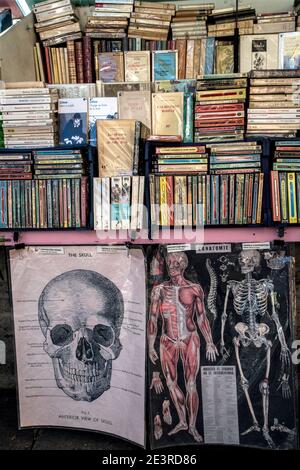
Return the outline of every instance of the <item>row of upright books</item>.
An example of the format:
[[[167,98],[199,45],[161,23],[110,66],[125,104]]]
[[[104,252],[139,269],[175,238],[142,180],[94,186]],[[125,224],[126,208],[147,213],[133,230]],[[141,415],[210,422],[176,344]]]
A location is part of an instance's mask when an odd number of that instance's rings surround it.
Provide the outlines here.
[[[152,225],[165,226],[241,225],[248,224],[260,224],[263,220],[262,211],[263,205],[264,175],[262,171],[261,156],[262,148],[256,141],[239,143],[215,144],[207,146],[162,146],[155,147],[155,152],[152,158],[152,173],[149,178],[151,214]]]
[[[63,228],[82,228],[88,225],[89,196],[89,189],[87,172],[83,156],[79,150],[48,150],[28,152],[0,152],[0,228],[34,229]]]

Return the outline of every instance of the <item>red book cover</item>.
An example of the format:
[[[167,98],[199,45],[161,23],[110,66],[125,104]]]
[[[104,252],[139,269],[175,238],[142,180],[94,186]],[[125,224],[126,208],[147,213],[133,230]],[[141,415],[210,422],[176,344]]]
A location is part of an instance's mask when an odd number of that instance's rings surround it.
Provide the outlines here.
[[[49,84],[52,84],[52,79],[51,68],[50,61],[49,50],[47,46],[45,46],[45,56],[46,64],[47,76],[47,80]]]

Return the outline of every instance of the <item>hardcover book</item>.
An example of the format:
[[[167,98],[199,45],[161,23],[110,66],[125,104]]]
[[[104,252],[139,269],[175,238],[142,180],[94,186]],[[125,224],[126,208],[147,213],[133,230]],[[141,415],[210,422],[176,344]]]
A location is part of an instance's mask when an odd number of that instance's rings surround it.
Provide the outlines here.
[[[133,119],[142,122],[149,130],[151,133],[151,93],[147,91],[127,91],[118,93],[118,111],[119,119]]]
[[[110,97],[108,98],[93,98],[89,100],[89,111],[88,115],[89,127],[89,137],[90,145],[96,146],[97,142],[97,138],[96,123],[97,120],[118,119],[118,102],[117,98]]]
[[[87,98],[72,98],[70,99],[59,99],[58,105],[59,127],[59,139],[60,145],[83,145],[87,143],[87,124],[88,102]]]
[[[154,51],[152,54],[152,81],[161,80],[178,80],[178,50],[173,50],[171,51]]]
[[[152,93],[152,133],[155,135],[178,135],[183,136],[184,107],[184,93],[180,92],[171,93]]]
[[[150,51],[129,51],[124,53],[125,77],[125,82],[132,82],[151,81],[150,53]]]

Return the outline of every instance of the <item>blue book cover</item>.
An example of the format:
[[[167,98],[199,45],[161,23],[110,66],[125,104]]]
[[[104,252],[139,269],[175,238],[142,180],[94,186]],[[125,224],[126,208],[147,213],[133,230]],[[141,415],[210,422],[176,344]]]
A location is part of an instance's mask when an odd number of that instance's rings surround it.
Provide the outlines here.
[[[178,55],[178,51],[156,51],[152,53],[152,62],[153,74],[152,81],[161,80],[177,80],[178,67],[177,64]]]
[[[111,119],[118,119],[118,99],[115,97],[97,97],[89,100],[89,136],[90,145],[95,146],[97,145],[96,124],[96,120]]]
[[[204,71],[205,75],[208,74],[213,74],[214,72],[214,60],[215,42],[215,38],[213,37],[208,37],[206,40],[206,46],[205,65],[205,69]]]
[[[71,145],[69,146],[83,145],[87,144],[87,122],[88,102],[87,98],[71,98],[69,99],[59,99],[58,109],[59,121],[59,141],[60,145]]]
[[[8,228],[7,211],[7,181],[0,180],[0,228]]]

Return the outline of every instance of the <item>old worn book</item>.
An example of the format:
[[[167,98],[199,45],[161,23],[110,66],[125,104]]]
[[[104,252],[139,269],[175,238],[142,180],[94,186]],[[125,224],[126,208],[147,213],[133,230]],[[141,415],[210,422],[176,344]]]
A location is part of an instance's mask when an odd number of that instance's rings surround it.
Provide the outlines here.
[[[108,52],[104,53],[99,53],[99,79],[103,82],[120,82],[124,81],[124,59],[123,52]]]
[[[88,120],[89,124],[89,137],[90,145],[96,146],[96,124],[97,120],[110,119],[110,120],[118,118],[117,98],[113,97],[105,98],[97,97],[89,100]]]
[[[178,79],[185,79],[186,77],[185,72],[186,74],[186,58],[187,40],[185,39],[177,39],[176,42],[176,48],[178,51]]]
[[[271,34],[263,35],[248,35],[240,37],[240,73],[247,73],[252,70],[261,70],[278,69],[278,34]]]
[[[176,92],[174,93],[156,93],[152,94],[152,133],[155,135],[183,135],[184,106],[184,93],[180,92]]]
[[[132,119],[118,120],[99,120],[96,122],[97,128],[97,142],[98,152],[99,174],[100,177],[112,176],[131,175],[133,174],[133,170],[136,144],[136,125],[137,121]]]
[[[125,82],[130,82],[151,81],[150,53],[150,51],[129,51],[124,53],[125,78]]]
[[[118,113],[119,119],[134,119],[139,121],[143,123],[149,130],[151,132],[151,91],[119,91],[118,94]]]
[[[226,74],[234,72],[234,45],[232,41],[221,41],[217,40],[215,44],[215,74]]]

